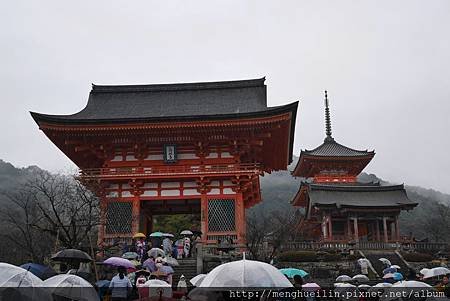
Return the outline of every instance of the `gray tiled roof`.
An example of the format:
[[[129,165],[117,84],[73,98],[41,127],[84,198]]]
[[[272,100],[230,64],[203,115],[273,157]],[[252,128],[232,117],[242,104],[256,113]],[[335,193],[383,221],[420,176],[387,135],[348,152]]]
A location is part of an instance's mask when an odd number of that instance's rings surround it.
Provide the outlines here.
[[[365,150],[363,151],[350,148],[338,143],[331,137],[327,137],[323,144],[312,150],[305,150],[301,152],[301,154],[315,156],[332,157],[336,156],[349,157],[362,156],[366,156],[373,153],[373,151],[369,151]]]
[[[409,199],[403,185],[396,185],[384,186],[377,184],[348,185],[318,184],[308,184],[304,183],[304,185],[308,185],[308,194],[312,206],[328,206],[340,208],[343,207],[390,207],[411,208],[418,205]]]
[[[147,85],[125,85],[113,86],[93,85],[89,97],[87,105],[83,110],[72,115],[49,115],[32,113],[34,119],[48,121],[58,121],[68,123],[85,123],[129,121],[134,120],[142,121],[151,120],[196,119],[205,119],[232,115],[239,116],[257,113],[261,114],[278,110],[292,110],[297,107],[297,102],[284,106],[267,108],[265,78],[248,80],[215,82]]]

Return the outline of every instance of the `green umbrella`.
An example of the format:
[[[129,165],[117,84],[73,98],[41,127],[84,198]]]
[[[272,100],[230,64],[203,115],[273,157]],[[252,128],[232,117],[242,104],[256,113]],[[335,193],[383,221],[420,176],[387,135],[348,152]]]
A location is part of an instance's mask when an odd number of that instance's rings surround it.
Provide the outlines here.
[[[150,237],[163,237],[164,235],[164,233],[160,232],[154,232],[150,234]]]
[[[304,277],[308,275],[308,273],[303,270],[294,268],[283,268],[285,269],[280,269],[280,272],[287,276],[287,277],[292,278],[296,275],[298,275],[302,277]]]

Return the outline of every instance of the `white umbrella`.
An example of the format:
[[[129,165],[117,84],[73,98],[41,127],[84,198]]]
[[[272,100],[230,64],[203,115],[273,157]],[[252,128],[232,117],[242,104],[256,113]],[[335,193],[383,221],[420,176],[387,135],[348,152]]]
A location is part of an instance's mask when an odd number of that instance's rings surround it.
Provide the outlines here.
[[[302,290],[307,291],[316,291],[320,289],[320,286],[316,283],[307,283],[302,285]]]
[[[246,260],[244,255],[244,259],[242,260],[226,263],[218,266],[211,271],[207,275],[201,283],[199,287],[227,288],[232,287],[270,287],[285,288],[293,286],[291,282],[277,269],[271,265],[260,261]]]
[[[17,301],[24,300],[46,300],[51,301],[52,299],[51,295],[43,289],[43,281],[28,270],[6,263],[0,263],[0,285],[1,291],[0,296],[0,300],[8,300],[13,299]],[[27,289],[20,289],[25,287]]]
[[[371,288],[371,286],[366,284],[362,284],[357,286],[359,287],[357,288]]]
[[[341,275],[337,277],[335,281],[336,282],[341,282],[339,283],[346,282],[351,282],[353,280],[350,276],[346,275]]]
[[[164,250],[163,250],[159,248],[154,248],[150,249],[147,253],[149,257],[153,257],[155,258],[159,255],[161,255],[161,257],[165,256],[165,254]]]
[[[337,288],[356,288],[356,286],[352,284],[348,283],[344,283],[338,282],[340,283],[334,283],[334,287]]]
[[[382,262],[387,265],[391,266],[391,263],[388,259],[384,258],[379,258],[378,260]]]
[[[368,282],[369,280],[369,279],[366,275],[360,274],[353,276],[352,279],[353,280],[360,282]]]
[[[384,283],[379,283],[373,286],[373,288],[381,288],[392,287],[392,284],[390,283],[382,282]]]
[[[193,235],[193,232],[189,230],[184,230],[179,234],[184,235]]]
[[[397,269],[397,270],[402,268],[398,265],[391,265],[390,268]]]
[[[162,260],[165,261],[168,265],[173,266],[178,266],[180,265],[178,261],[174,258],[169,256],[167,257],[166,257]]]
[[[424,278],[428,278],[445,275],[450,274],[450,270],[448,268],[442,267],[438,267],[430,269],[424,273]]]
[[[163,233],[164,238],[165,237],[169,237],[173,238],[175,236],[173,234],[169,233]]]
[[[142,286],[149,287],[149,297],[162,297],[171,298],[172,296],[172,289],[170,285],[166,282],[161,280],[155,279],[150,279]]]
[[[197,286],[198,287],[202,281],[203,281],[206,276],[206,274],[199,274],[197,275],[191,279],[190,278],[190,282],[193,286]]]
[[[400,281],[392,285],[392,287],[413,288],[432,288],[432,286],[426,283],[418,281]]]
[[[422,268],[424,269],[421,269],[419,273],[423,275],[424,275],[431,269],[426,268]]]
[[[50,288],[50,292],[54,295],[64,297],[73,300],[83,301],[98,300],[98,295],[96,291],[92,285],[88,282],[82,278],[78,276],[70,274],[60,274],[47,279],[43,283],[44,286]]]

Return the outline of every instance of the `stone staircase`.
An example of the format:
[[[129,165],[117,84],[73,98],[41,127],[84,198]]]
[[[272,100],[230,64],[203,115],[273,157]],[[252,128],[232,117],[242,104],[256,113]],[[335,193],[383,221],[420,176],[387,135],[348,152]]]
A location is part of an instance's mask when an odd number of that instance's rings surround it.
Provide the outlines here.
[[[174,268],[175,272],[173,276],[173,286],[177,286],[179,280],[182,274],[183,276],[184,274],[187,283],[189,287],[190,283],[189,280],[195,276],[197,275],[197,264],[196,259],[190,258],[186,258],[184,259],[179,259],[178,261],[180,265],[175,267]]]
[[[409,273],[409,268],[405,263],[395,252],[396,251],[389,251],[385,250],[383,251],[364,251],[364,254],[367,259],[371,262],[373,267],[381,278],[383,275],[384,264],[380,261],[379,262],[379,258],[384,258],[388,259],[391,263],[393,265],[398,265],[402,269],[398,270],[405,276]]]

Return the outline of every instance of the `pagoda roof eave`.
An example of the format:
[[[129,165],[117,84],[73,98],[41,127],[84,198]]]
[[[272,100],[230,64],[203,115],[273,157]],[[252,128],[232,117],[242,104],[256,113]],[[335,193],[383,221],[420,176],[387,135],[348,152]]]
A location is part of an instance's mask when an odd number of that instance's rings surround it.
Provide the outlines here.
[[[292,175],[296,177],[310,177],[313,175],[309,175],[309,169],[305,167],[305,160],[318,162],[322,161],[337,161],[348,162],[367,161],[367,165],[372,159],[375,155],[375,151],[369,151],[365,154],[358,156],[324,156],[312,155],[302,150],[300,154],[299,159],[293,171],[292,170]]]

